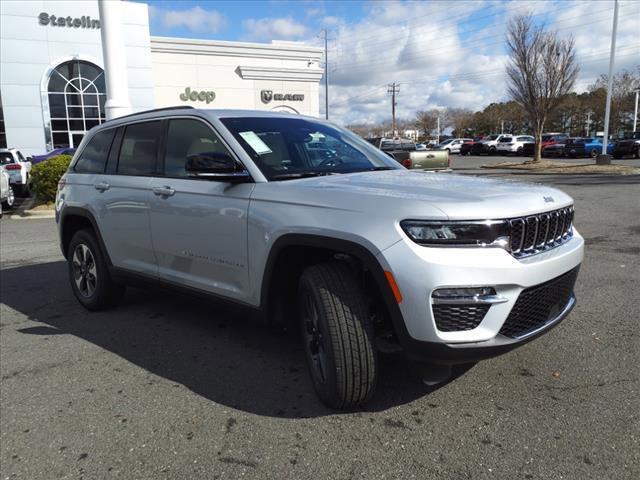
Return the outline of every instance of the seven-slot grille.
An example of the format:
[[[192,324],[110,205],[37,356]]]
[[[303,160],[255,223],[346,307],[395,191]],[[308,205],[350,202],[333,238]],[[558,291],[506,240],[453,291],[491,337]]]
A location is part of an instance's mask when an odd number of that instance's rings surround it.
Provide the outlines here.
[[[575,209],[571,206],[565,208],[520,218],[510,219],[508,222],[510,226],[510,251],[516,257],[521,257],[541,252],[559,245],[568,240],[572,235],[572,225]]]

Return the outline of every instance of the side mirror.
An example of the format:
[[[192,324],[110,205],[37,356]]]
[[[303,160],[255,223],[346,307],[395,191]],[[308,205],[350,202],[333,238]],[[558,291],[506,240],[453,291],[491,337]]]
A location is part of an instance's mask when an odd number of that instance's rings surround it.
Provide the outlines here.
[[[247,180],[251,177],[246,170],[239,170],[237,162],[228,154],[220,152],[201,152],[196,154],[188,155],[185,164],[185,170],[190,176],[230,182],[242,182]]]

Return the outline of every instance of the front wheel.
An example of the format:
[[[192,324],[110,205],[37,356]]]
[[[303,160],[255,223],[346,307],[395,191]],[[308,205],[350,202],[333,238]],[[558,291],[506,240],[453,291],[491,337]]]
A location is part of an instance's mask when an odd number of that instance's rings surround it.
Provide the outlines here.
[[[109,273],[105,257],[92,231],[88,229],[83,229],[75,233],[70,243],[67,255],[67,259],[70,282],[74,293],[78,301],[86,308],[91,311],[105,309],[115,304],[124,293],[124,287],[113,282]]]
[[[319,397],[327,406],[337,409],[345,409],[355,407],[368,401],[374,393],[377,377],[377,358],[374,346],[373,326],[370,319],[368,303],[349,266],[338,261],[310,266],[303,273],[300,280],[298,297],[302,332],[305,354],[314,387]]]

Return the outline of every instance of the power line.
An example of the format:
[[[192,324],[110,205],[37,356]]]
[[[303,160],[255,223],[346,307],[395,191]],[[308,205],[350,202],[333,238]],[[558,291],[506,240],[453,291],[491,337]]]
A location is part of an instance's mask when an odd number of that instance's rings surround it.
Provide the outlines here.
[[[488,39],[500,37],[504,35],[502,33],[492,35],[478,39],[472,39],[467,42],[462,42],[457,46],[455,50],[448,46],[442,46],[434,48],[421,49],[420,51],[403,56],[403,61],[409,61],[413,59],[422,57],[439,52],[446,54],[448,51],[457,53],[477,47],[483,47],[503,44],[504,40],[488,43],[484,41]],[[373,62],[366,60],[347,63],[343,68],[354,69],[361,69],[377,65],[386,65],[392,62],[397,62],[398,58],[390,58],[382,59]],[[607,19],[602,18],[589,22],[583,23],[582,26],[590,25],[604,22]],[[567,21],[572,21],[583,16],[594,17],[591,13],[587,15],[577,16],[557,23],[563,23]],[[574,29],[573,25],[565,27],[553,29],[559,31],[569,29]],[[445,35],[437,39],[439,40],[445,37]]]

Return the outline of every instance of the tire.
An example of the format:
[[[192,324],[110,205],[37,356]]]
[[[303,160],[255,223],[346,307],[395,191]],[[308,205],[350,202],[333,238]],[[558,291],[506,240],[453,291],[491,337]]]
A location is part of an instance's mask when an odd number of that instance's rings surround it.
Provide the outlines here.
[[[623,157],[623,155],[622,154],[618,154],[614,153],[613,155],[614,159],[622,159]]]
[[[495,155],[496,153],[496,148],[495,146],[491,146],[489,149],[489,153],[487,154],[491,155]]]
[[[598,151],[595,147],[594,149],[592,149],[590,153],[590,157],[595,159],[598,155]]]
[[[11,210],[15,202],[15,195],[12,187],[10,185],[7,199],[3,202],[2,201],[2,206],[3,210]]]
[[[523,154],[523,147],[518,147],[516,153],[517,156],[522,156]]]
[[[124,295],[125,287],[114,283],[110,276],[105,256],[100,247],[93,232],[88,229],[82,229],[75,233],[69,245],[67,256],[69,279],[74,293],[80,304],[90,311],[102,310],[112,306]]]
[[[346,264],[334,262],[311,266],[306,269],[301,276],[298,295],[302,338],[309,372],[317,394],[324,404],[333,409],[349,409],[367,402],[373,395],[377,379],[377,357],[374,345],[373,325],[370,320],[368,303],[352,272]]]
[[[637,159],[639,159],[640,157],[640,148],[639,146],[636,150],[634,157]]]

